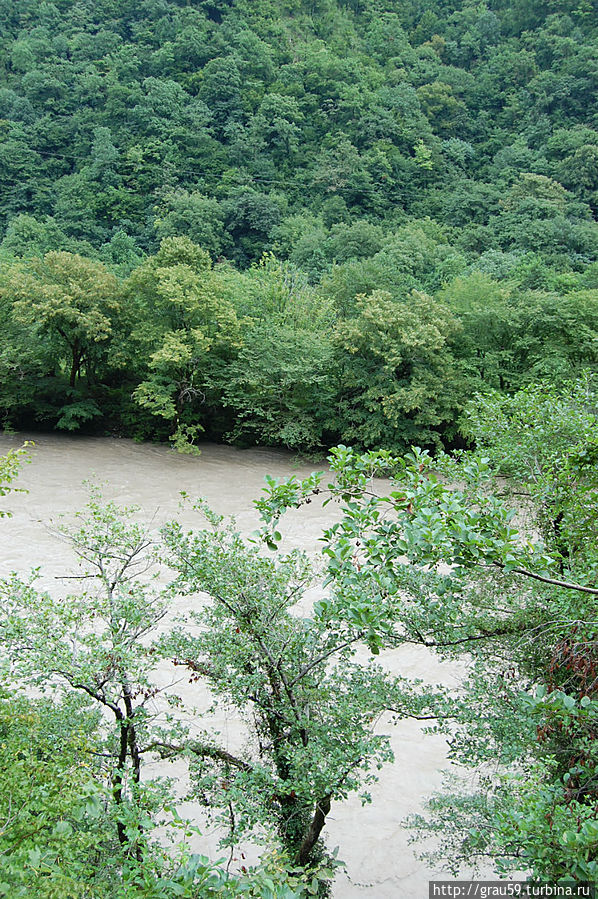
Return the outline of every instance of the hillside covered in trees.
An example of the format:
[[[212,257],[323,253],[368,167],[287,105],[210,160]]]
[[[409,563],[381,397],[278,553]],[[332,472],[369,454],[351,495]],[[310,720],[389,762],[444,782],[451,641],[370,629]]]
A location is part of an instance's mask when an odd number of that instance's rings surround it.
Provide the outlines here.
[[[0,7],[0,240],[0,415],[10,427],[79,428],[166,440],[188,448],[202,431],[211,438],[311,450],[343,440],[363,447],[452,444],[463,403],[475,390],[490,388],[511,392],[541,378],[560,381],[598,357],[598,134],[598,18],[595,0],[492,0],[488,3],[463,0],[227,0],[58,0],[51,2],[1,0]]]

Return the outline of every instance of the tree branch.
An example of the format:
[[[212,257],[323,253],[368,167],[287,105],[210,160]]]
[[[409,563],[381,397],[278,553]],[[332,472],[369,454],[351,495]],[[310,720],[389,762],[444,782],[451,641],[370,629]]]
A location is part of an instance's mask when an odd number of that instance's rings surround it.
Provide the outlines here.
[[[548,577],[541,575],[523,568],[510,568],[508,573],[516,573],[555,587],[559,587],[598,596],[598,588],[591,587]],[[504,570],[505,566],[503,563],[494,561],[492,564],[500,569]]]
[[[338,652],[363,638],[363,634],[359,633],[358,635],[331,649],[319,656],[307,665],[299,672],[297,676],[290,681],[289,686],[291,689],[297,683],[311,670],[323,661]]]
[[[196,755],[215,759],[226,763],[242,771],[251,772],[253,769],[251,765],[219,747],[206,744],[191,742],[183,745],[164,742],[165,741],[154,741],[138,751],[141,753],[152,752],[156,752],[163,758],[177,755],[187,752],[191,752]]]

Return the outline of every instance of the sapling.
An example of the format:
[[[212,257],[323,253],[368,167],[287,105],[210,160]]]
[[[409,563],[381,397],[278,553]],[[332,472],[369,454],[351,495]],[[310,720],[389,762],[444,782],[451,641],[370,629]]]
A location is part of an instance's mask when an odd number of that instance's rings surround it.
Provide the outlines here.
[[[12,680],[58,697],[77,691],[105,712],[106,742],[102,755],[108,771],[119,843],[139,859],[142,853],[144,808],[149,798],[141,783],[142,745],[151,731],[154,712],[150,705],[158,692],[151,675],[158,657],[154,642],[156,628],[166,613],[170,591],[154,585],[150,570],[156,561],[152,541],[146,529],[132,519],[136,509],[119,509],[114,503],[102,501],[97,490],[93,490],[84,512],[77,514],[75,527],[60,527],[60,534],[69,542],[81,564],[81,573],[73,576],[85,589],[62,596],[37,590],[34,578],[26,581],[14,575],[1,582],[0,652],[10,666]]]

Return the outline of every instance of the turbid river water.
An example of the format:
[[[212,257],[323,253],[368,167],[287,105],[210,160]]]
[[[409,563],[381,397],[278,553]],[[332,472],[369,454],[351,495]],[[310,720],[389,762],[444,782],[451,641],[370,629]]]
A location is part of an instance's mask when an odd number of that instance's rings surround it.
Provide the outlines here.
[[[247,533],[255,528],[258,520],[251,502],[259,495],[266,473],[280,478],[292,474],[303,476],[322,465],[295,463],[289,454],[265,449],[239,450],[230,447],[203,445],[201,457],[178,456],[167,448],[136,444],[128,440],[35,435],[30,464],[24,466],[18,483],[29,492],[0,499],[3,508],[11,510],[14,517],[0,519],[0,576],[12,571],[24,573],[34,566],[42,566],[44,587],[56,589],[61,575],[69,574],[73,561],[66,546],[54,533],[49,523],[61,514],[69,515],[83,506],[87,497],[83,483],[87,478],[104,485],[104,494],[123,504],[136,504],[153,529],[171,517],[180,518],[179,491],[206,498],[215,511],[235,515],[240,528]],[[339,856],[347,863],[347,874],[339,874],[334,889],[336,899],[409,899],[428,896],[428,879],[442,877],[441,871],[432,871],[416,857],[404,824],[405,816],[423,809],[423,801],[441,785],[443,769],[447,769],[445,741],[439,736],[424,735],[417,722],[404,721],[394,728],[380,724],[383,732],[391,732],[396,761],[381,772],[379,782],[371,789],[372,803],[364,807],[356,796],[332,808],[325,833],[329,848],[339,847]],[[456,671],[442,665],[428,652],[412,646],[384,654],[383,663],[398,673],[434,682],[455,683]],[[299,546],[315,554],[319,533],[330,521],[334,511],[313,504],[284,520],[285,548]],[[221,732],[234,743],[239,740],[239,723],[230,717],[219,722]],[[20,445],[27,435],[0,436],[0,453]],[[197,706],[197,686],[181,685],[183,699]],[[216,855],[216,836],[210,835],[207,844]],[[192,513],[184,513],[185,524],[193,524]]]

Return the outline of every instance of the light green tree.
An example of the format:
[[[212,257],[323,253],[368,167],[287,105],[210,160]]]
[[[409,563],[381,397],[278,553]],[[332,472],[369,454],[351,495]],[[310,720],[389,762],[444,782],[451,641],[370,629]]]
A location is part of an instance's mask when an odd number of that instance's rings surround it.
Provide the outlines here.
[[[144,847],[143,826],[144,809],[152,804],[141,780],[142,748],[151,718],[148,707],[157,691],[149,676],[155,660],[155,649],[141,637],[150,637],[167,610],[168,591],[144,586],[141,577],[152,565],[151,540],[143,527],[129,521],[135,510],[118,510],[114,504],[102,505],[98,494],[94,492],[76,527],[62,531],[84,567],[80,576],[89,586],[84,592],[60,598],[37,590],[33,584],[12,575],[0,583],[3,602],[1,627],[3,663],[10,662],[12,683],[25,682],[60,700],[76,693],[88,699],[111,720],[104,748],[117,836],[122,849],[141,862]]]
[[[134,392],[135,401],[154,416],[165,420],[168,424],[173,442],[181,449],[188,450],[203,427],[201,421],[201,408],[210,389],[214,368],[232,356],[240,345],[240,326],[233,304],[222,289],[222,281],[212,270],[209,255],[186,238],[174,237],[164,239],[158,254],[148,260],[132,274],[125,286],[125,292],[139,305],[144,321],[132,334],[131,352],[137,346],[145,358],[146,373]]]
[[[245,541],[233,527],[203,507],[211,527],[187,534],[176,522],[164,529],[170,564],[178,573],[176,588],[185,594],[208,593],[206,608],[190,616],[196,626],[191,632],[188,625],[165,641],[179,665],[186,666],[194,679],[205,680],[217,702],[235,708],[248,724],[248,740],[243,750],[232,755],[225,744],[203,746],[198,742],[155,744],[166,757],[184,752],[191,757],[192,794],[201,798],[228,829],[228,844],[265,829],[267,835],[276,835],[296,866],[314,872],[328,856],[323,839],[326,819],[332,807],[357,790],[368,801],[367,785],[375,779],[374,770],[393,759],[387,735],[375,732],[374,725],[385,710],[394,718],[426,716],[430,704],[442,702],[434,692],[418,698],[407,681],[390,675],[373,662],[365,665],[356,658],[356,650],[367,637],[367,625],[358,619],[344,621],[327,614],[324,600],[308,618],[295,611],[312,576],[307,559],[299,552],[266,557],[258,543]],[[314,882],[313,894],[328,895],[327,882]]]
[[[357,297],[355,316],[341,321],[336,326],[334,340],[338,370],[338,386],[337,429],[344,438],[364,446],[404,447],[414,440],[429,443],[438,442],[438,432],[452,419],[459,397],[450,348],[451,339],[458,329],[458,324],[447,307],[420,291],[413,291],[400,301],[386,291],[376,290],[369,295]]]
[[[3,280],[2,295],[12,299],[15,319],[55,340],[60,349],[67,372],[69,387],[74,388],[84,369],[88,380],[93,378],[99,353],[112,335],[113,321],[120,308],[117,279],[101,264],[71,253],[56,251],[22,265],[11,268]]]

